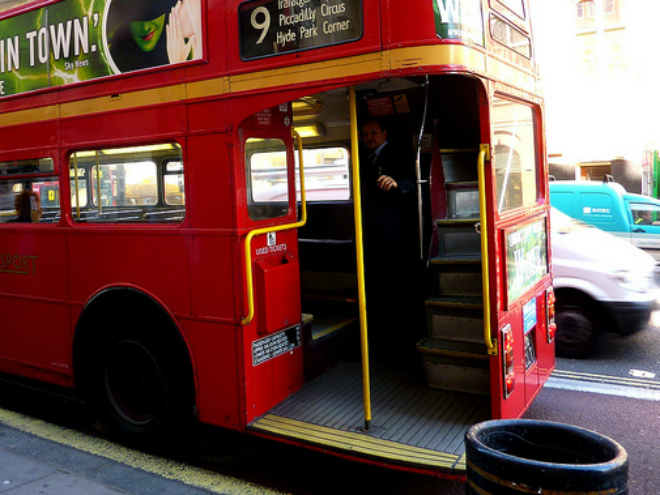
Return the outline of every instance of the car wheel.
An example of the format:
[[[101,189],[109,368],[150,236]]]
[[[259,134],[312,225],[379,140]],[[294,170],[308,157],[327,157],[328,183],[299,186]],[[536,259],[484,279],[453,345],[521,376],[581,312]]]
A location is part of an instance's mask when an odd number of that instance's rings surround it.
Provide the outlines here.
[[[572,358],[585,358],[593,352],[598,342],[601,331],[601,325],[593,309],[593,303],[586,298],[574,295],[558,295],[556,305],[556,320],[557,328],[555,340],[556,344],[556,354],[561,357]]]

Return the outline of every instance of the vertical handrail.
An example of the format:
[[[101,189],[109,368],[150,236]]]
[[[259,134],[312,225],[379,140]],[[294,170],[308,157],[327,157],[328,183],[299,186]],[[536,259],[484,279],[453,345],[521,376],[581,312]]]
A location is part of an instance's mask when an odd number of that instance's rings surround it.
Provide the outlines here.
[[[101,179],[101,175],[99,159],[99,154],[98,150],[95,151],[96,161],[97,183],[97,191],[98,197],[97,197],[99,209],[99,214],[103,213],[102,212],[102,208]]]
[[[294,229],[299,228],[305,225],[307,220],[306,200],[305,179],[304,174],[302,138],[296,131],[292,129],[292,133],[298,142],[299,164],[300,173],[301,195],[301,220],[290,224],[267,227],[250,231],[246,237],[244,250],[248,304],[248,312],[245,318],[240,321],[243,326],[249,325],[254,317],[254,287],[252,266],[251,247],[252,240],[255,236],[267,233]],[[294,191],[295,200],[294,202],[297,206],[297,195]]]
[[[482,278],[483,313],[484,325],[484,340],[490,355],[498,355],[497,342],[492,339],[490,319],[490,295],[489,272],[489,253],[488,248],[487,209],[485,181],[485,162],[490,160],[490,146],[487,144],[480,144],[480,149],[478,157],[478,180],[480,215],[480,224]]]
[[[74,163],[74,167],[75,171],[74,175],[75,191],[76,215],[76,221],[80,221],[81,214],[80,216],[79,193],[79,187],[78,168],[78,164],[77,153],[73,153]]]
[[[429,101],[429,76],[426,74],[425,87],[425,95],[423,115],[418,138],[417,146],[415,167],[416,177],[417,204],[418,222],[418,239],[420,260],[424,261],[425,255],[424,237],[423,208],[423,199],[422,184],[429,182],[422,179],[421,168],[421,153],[423,138],[427,117]]]
[[[362,219],[360,179],[359,146],[357,130],[357,117],[355,87],[351,86],[349,91],[351,142],[351,150],[353,169],[352,173],[353,181],[354,211],[358,291],[361,348],[363,387],[363,396],[365,429],[370,430],[372,419],[371,406],[368,336],[367,325],[366,298],[364,268],[364,252],[362,234]]]

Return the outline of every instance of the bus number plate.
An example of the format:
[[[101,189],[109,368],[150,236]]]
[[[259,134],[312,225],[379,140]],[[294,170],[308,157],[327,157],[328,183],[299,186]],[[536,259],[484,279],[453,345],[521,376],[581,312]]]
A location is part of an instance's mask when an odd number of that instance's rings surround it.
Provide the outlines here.
[[[255,366],[295,349],[301,345],[301,326],[297,325],[281,332],[275,333],[261,339],[254,341],[252,345],[253,365]]]

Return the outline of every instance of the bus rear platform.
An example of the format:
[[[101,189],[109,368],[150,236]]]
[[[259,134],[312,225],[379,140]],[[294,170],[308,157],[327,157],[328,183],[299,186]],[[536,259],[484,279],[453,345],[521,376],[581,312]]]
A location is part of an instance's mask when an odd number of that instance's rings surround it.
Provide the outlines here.
[[[371,367],[370,375],[372,419],[369,430],[365,429],[362,377],[362,366],[360,362],[341,361],[329,371],[312,381],[251,424],[248,430],[261,436],[271,437],[352,458],[365,459],[374,464],[407,470],[426,472],[448,477],[465,475],[464,434],[471,425],[490,419],[490,397],[428,388],[423,381],[421,367],[401,369],[377,363]]]

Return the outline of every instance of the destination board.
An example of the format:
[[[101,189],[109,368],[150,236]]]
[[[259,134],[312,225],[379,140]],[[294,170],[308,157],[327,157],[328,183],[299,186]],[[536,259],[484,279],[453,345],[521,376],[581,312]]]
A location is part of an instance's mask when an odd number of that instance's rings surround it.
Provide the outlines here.
[[[241,4],[239,10],[241,59],[247,60],[334,45],[359,40],[363,33],[362,10],[361,0],[257,0]]]

